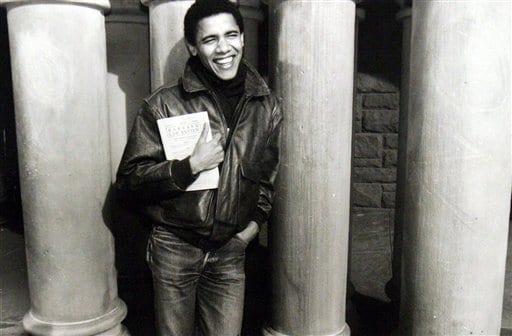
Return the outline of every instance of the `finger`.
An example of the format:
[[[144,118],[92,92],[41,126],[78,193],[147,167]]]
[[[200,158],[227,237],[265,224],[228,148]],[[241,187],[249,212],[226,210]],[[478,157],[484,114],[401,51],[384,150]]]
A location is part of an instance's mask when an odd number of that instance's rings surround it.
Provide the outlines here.
[[[200,136],[198,141],[205,142],[206,142],[208,131],[208,127],[207,123],[204,123],[203,126]]]
[[[215,134],[212,138],[211,142],[216,143],[220,143],[221,137],[221,135],[217,133],[218,134]]]
[[[216,155],[224,156],[224,151],[221,145],[220,144],[216,145],[213,149],[213,151],[215,154]]]
[[[220,162],[222,162],[224,159],[224,151],[222,150],[220,150],[218,154],[217,153],[219,160],[220,158]]]

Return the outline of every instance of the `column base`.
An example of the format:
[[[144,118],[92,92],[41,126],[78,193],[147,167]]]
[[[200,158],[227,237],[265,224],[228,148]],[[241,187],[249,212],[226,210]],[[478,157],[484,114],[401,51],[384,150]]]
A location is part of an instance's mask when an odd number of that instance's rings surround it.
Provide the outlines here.
[[[99,334],[93,335],[96,336],[130,336],[130,334],[127,328],[124,326],[120,324],[119,324],[113,328]]]
[[[294,335],[290,335],[284,334],[273,329],[269,326],[267,326],[263,328],[262,333],[263,336],[292,336]],[[345,324],[341,330],[336,333],[332,334],[324,334],[320,335],[320,334],[317,336],[350,336],[350,327],[345,322]]]
[[[96,318],[90,320],[74,322],[49,322],[41,320],[34,315],[31,310],[23,317],[23,328],[29,333],[34,335],[53,336],[88,336],[92,335],[103,336],[129,336],[128,330],[119,323],[126,317],[127,311],[126,305],[122,300],[118,299],[113,309],[108,313]]]

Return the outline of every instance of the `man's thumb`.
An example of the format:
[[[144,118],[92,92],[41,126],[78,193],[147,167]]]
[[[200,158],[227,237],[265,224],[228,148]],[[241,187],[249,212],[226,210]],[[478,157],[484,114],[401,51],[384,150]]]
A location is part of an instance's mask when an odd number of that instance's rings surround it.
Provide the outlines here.
[[[205,142],[206,142],[208,131],[208,127],[207,123],[204,123],[203,126],[202,131],[201,133],[198,141]]]

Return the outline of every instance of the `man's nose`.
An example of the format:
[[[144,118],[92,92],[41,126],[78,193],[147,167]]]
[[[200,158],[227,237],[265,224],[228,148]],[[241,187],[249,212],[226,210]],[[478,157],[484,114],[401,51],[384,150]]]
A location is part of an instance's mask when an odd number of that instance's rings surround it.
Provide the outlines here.
[[[221,38],[218,43],[217,46],[217,52],[221,53],[225,53],[229,51],[229,45],[225,39],[223,38]]]

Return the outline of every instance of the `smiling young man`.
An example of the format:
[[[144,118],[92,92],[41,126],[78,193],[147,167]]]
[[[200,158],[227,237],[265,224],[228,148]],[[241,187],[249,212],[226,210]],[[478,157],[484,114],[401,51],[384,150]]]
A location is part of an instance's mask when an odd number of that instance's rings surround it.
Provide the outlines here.
[[[184,21],[186,44],[191,56],[179,83],[163,86],[145,100],[132,129],[118,172],[116,186],[135,201],[152,223],[153,227],[148,244],[148,262],[153,274],[158,335],[211,335],[227,336],[240,334],[243,308],[245,279],[244,266],[246,246],[257,236],[260,225],[268,219],[274,197],[274,184],[279,164],[279,144],[282,117],[275,98],[262,78],[243,58],[244,33],[242,18],[236,6],[226,0],[197,0],[188,11]],[[191,155],[183,160],[166,161],[157,126],[158,119],[182,115],[207,110],[213,137],[207,142],[205,128]],[[218,189],[185,191],[200,172],[217,167],[221,170]]]

